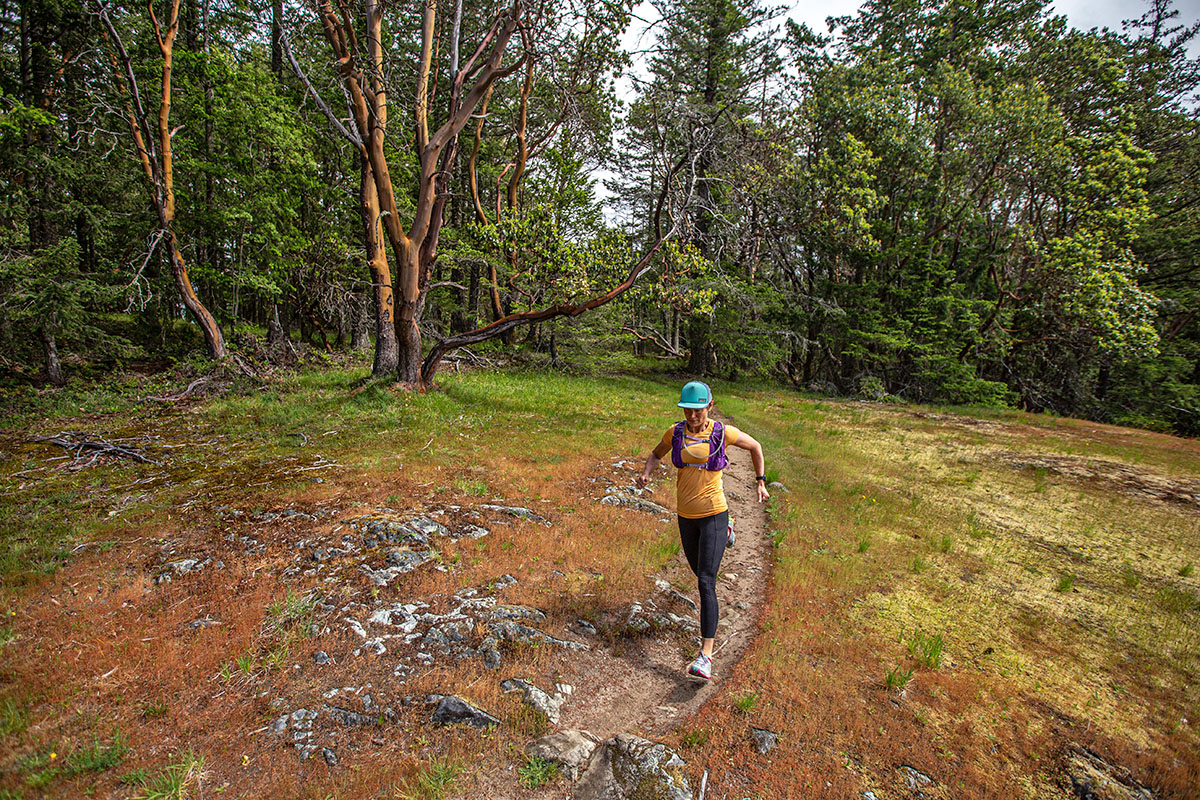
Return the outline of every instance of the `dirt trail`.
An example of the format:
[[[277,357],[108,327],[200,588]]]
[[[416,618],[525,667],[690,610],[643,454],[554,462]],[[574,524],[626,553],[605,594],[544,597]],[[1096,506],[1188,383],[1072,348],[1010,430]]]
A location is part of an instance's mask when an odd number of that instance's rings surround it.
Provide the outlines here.
[[[623,732],[637,732],[652,738],[666,733],[712,698],[752,642],[765,590],[768,543],[765,507],[757,502],[754,471],[748,452],[731,448],[730,463],[724,474],[724,486],[737,537],[736,545],[725,553],[716,588],[721,611],[714,654],[714,679],[708,684],[698,684],[686,678],[684,670],[697,651],[698,635],[683,649],[678,641],[649,636],[623,644],[620,653],[598,648],[583,659],[573,699],[564,709],[559,729],[585,729],[602,740]],[[683,593],[699,602],[695,580],[680,553],[668,574],[660,576],[673,584],[690,587]],[[681,613],[697,619],[697,612],[687,609]]]

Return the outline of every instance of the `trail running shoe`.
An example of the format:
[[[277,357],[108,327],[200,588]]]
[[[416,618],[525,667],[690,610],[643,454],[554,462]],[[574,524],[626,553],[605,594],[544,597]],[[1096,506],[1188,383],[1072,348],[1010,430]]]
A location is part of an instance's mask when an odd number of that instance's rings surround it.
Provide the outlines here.
[[[700,653],[688,668],[687,672],[688,676],[698,681],[705,682],[711,680],[712,663],[711,658]]]
[[[727,529],[727,539],[726,548],[732,548],[736,541],[736,535],[733,529],[732,522],[730,522]]]

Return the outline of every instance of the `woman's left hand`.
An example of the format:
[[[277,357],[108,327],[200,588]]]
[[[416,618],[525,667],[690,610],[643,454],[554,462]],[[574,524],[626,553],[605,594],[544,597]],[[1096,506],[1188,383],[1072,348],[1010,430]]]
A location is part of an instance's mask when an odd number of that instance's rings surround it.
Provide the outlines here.
[[[758,481],[757,486],[758,501],[763,504],[770,496],[764,481]]]

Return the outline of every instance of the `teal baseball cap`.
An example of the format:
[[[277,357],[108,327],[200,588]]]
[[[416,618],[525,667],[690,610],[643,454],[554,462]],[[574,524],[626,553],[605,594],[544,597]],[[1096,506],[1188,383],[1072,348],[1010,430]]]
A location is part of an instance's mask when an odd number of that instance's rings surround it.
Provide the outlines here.
[[[676,405],[682,408],[702,409],[707,407],[712,401],[712,393],[710,388],[707,384],[697,381],[688,382],[682,389],[680,402]]]

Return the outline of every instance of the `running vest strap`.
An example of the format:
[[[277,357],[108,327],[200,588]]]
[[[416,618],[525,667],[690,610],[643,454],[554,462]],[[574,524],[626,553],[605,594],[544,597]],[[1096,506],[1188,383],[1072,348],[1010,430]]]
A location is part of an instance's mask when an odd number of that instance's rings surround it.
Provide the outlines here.
[[[672,462],[676,468],[693,467],[714,471],[720,471],[727,467],[728,461],[725,450],[724,425],[718,421],[713,421],[713,428],[709,438],[709,457],[706,464],[685,464],[682,458],[686,421],[681,421],[676,424],[673,432],[671,454]]]

